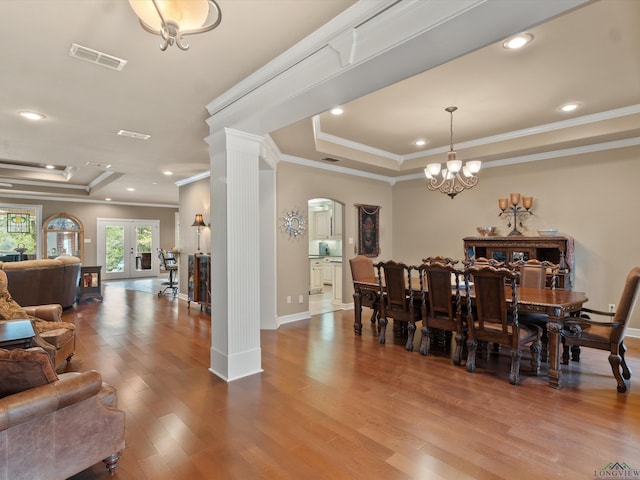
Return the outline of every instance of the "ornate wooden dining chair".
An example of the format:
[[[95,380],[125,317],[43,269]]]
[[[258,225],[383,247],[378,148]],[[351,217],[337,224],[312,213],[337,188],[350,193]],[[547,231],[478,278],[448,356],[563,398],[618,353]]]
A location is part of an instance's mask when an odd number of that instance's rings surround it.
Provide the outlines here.
[[[361,281],[371,283],[379,282],[377,281],[373,262],[370,258],[363,255],[359,255],[349,260],[352,277],[353,282]],[[374,326],[379,316],[379,297],[370,291],[363,293],[354,287],[354,296],[359,295],[360,305],[372,308],[371,323]]]
[[[406,349],[413,352],[413,339],[416,328],[415,321],[420,318],[421,308],[415,308],[414,301],[414,289],[411,288],[413,267],[400,262],[390,261],[387,262],[380,262],[375,265],[377,269],[381,294],[379,328],[379,343],[384,344],[386,340],[386,328],[389,316],[402,324],[406,325],[407,335]]]
[[[494,267],[490,265],[472,265],[466,267],[464,272],[467,298],[468,354],[466,365],[468,372],[475,372],[478,342],[490,342],[510,347],[511,363],[509,379],[510,383],[516,385],[519,379],[521,353],[520,348],[530,343],[531,359],[531,368],[537,376],[540,365],[540,348],[541,328],[535,325],[521,324],[518,318],[518,306],[517,283],[518,273],[505,267]],[[511,287],[511,308],[507,309],[506,294],[506,281]],[[471,298],[470,279],[473,278],[475,298]]]
[[[522,288],[533,288],[542,289],[547,288],[554,289],[556,288],[559,266],[547,261],[542,261],[535,259],[530,259],[525,261],[523,260],[511,263],[509,266],[520,272],[519,285]],[[549,320],[549,315],[542,313],[530,313],[521,313],[519,319],[521,323],[527,323],[536,325],[542,327],[542,361],[546,362],[548,358],[548,335],[546,327]]]
[[[454,334],[456,346],[452,356],[452,362],[456,365],[460,365],[463,347],[466,336],[461,314],[460,281],[461,275],[454,265],[459,262],[449,258],[441,257],[430,257],[423,259],[423,263],[418,269],[420,277],[420,283],[422,298],[422,319],[421,340],[419,352],[424,355],[428,355],[429,345],[434,337],[434,329]]]
[[[567,364],[569,360],[569,347],[582,346],[610,351],[608,359],[614,376],[617,382],[617,390],[623,394],[628,389],[625,380],[631,380],[631,371],[626,363],[625,356],[626,348],[624,344],[624,333],[634,309],[640,287],[640,267],[634,267],[629,273],[626,279],[623,291],[619,300],[618,307],[615,313],[605,312],[584,308],[577,314],[578,318],[565,320],[561,332],[564,345],[563,358],[563,363]],[[594,314],[602,317],[607,316],[612,317],[611,321],[604,322],[591,320],[589,316]],[[572,360],[579,361],[579,351],[573,350],[574,354]]]

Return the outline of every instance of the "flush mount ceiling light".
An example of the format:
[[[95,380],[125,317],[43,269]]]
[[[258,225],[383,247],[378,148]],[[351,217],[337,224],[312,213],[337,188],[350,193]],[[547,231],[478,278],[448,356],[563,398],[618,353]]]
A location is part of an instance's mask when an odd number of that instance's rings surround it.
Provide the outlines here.
[[[503,43],[503,48],[511,50],[516,50],[522,48],[533,40],[533,35],[528,33],[524,33],[515,36],[508,39]]]
[[[222,17],[220,8],[215,0],[129,0],[130,5],[139,18],[142,28],[152,34],[160,35],[164,41],[159,47],[163,52],[170,46],[175,45],[182,50],[189,50],[189,44],[183,44],[183,36],[207,32],[214,29],[221,23]]]
[[[441,164],[437,163],[428,164],[424,170],[425,175],[428,180],[427,186],[429,190],[433,191],[437,190],[448,195],[452,199],[459,193],[466,189],[470,189],[476,185],[478,181],[477,174],[481,167],[481,161],[477,160],[467,161],[464,166],[461,161],[456,159],[456,153],[453,149],[453,113],[458,109],[454,105],[445,109],[450,115],[450,149],[447,157],[446,168],[442,169]]]
[[[341,115],[345,112],[344,111],[341,107],[335,107],[330,110],[331,115],[337,115],[335,116]]]
[[[18,114],[24,118],[35,121],[45,119],[46,117],[45,115],[35,112],[27,111],[23,111]]]

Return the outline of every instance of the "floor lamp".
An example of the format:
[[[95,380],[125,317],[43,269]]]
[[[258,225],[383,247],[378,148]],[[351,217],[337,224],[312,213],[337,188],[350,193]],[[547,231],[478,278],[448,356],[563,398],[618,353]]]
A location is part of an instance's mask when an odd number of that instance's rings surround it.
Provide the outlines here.
[[[202,253],[200,250],[200,238],[202,227],[205,227],[206,225],[203,220],[203,218],[202,214],[195,214],[195,219],[192,225],[193,226],[197,227],[197,249],[198,253]]]

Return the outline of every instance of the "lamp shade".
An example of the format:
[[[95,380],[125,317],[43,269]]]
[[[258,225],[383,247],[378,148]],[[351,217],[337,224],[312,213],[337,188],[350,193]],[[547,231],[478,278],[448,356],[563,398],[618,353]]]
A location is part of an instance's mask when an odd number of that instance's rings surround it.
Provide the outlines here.
[[[199,227],[203,227],[207,225],[204,223],[202,214],[196,214],[195,217],[195,219],[192,225],[192,226]]]
[[[142,22],[155,29],[160,30],[163,24],[158,11],[163,15],[165,22],[172,22],[178,25],[181,31],[185,31],[200,28],[205,24],[209,14],[209,2],[205,0],[155,0],[156,7],[151,0],[129,0],[131,7]]]

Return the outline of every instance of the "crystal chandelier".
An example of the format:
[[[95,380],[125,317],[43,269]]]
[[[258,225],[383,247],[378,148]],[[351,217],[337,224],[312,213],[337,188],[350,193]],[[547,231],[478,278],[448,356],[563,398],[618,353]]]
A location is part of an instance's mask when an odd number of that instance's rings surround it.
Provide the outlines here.
[[[447,159],[446,168],[442,168],[442,164],[436,163],[428,164],[424,170],[425,175],[428,181],[427,185],[428,189],[433,191],[437,190],[448,195],[452,199],[459,193],[466,189],[470,189],[477,184],[478,180],[477,174],[481,167],[481,161],[477,160],[468,161],[463,165],[462,161],[456,159],[456,153],[453,149],[453,114],[458,108],[454,106],[450,106],[445,109],[450,115],[450,148]]]
[[[160,35],[164,41],[159,47],[163,52],[170,46],[175,45],[182,50],[189,50],[189,44],[183,44],[183,35],[189,35],[207,32],[214,29],[221,23],[222,17],[221,10],[215,0],[129,0],[130,5],[138,17],[143,29],[153,34]]]

